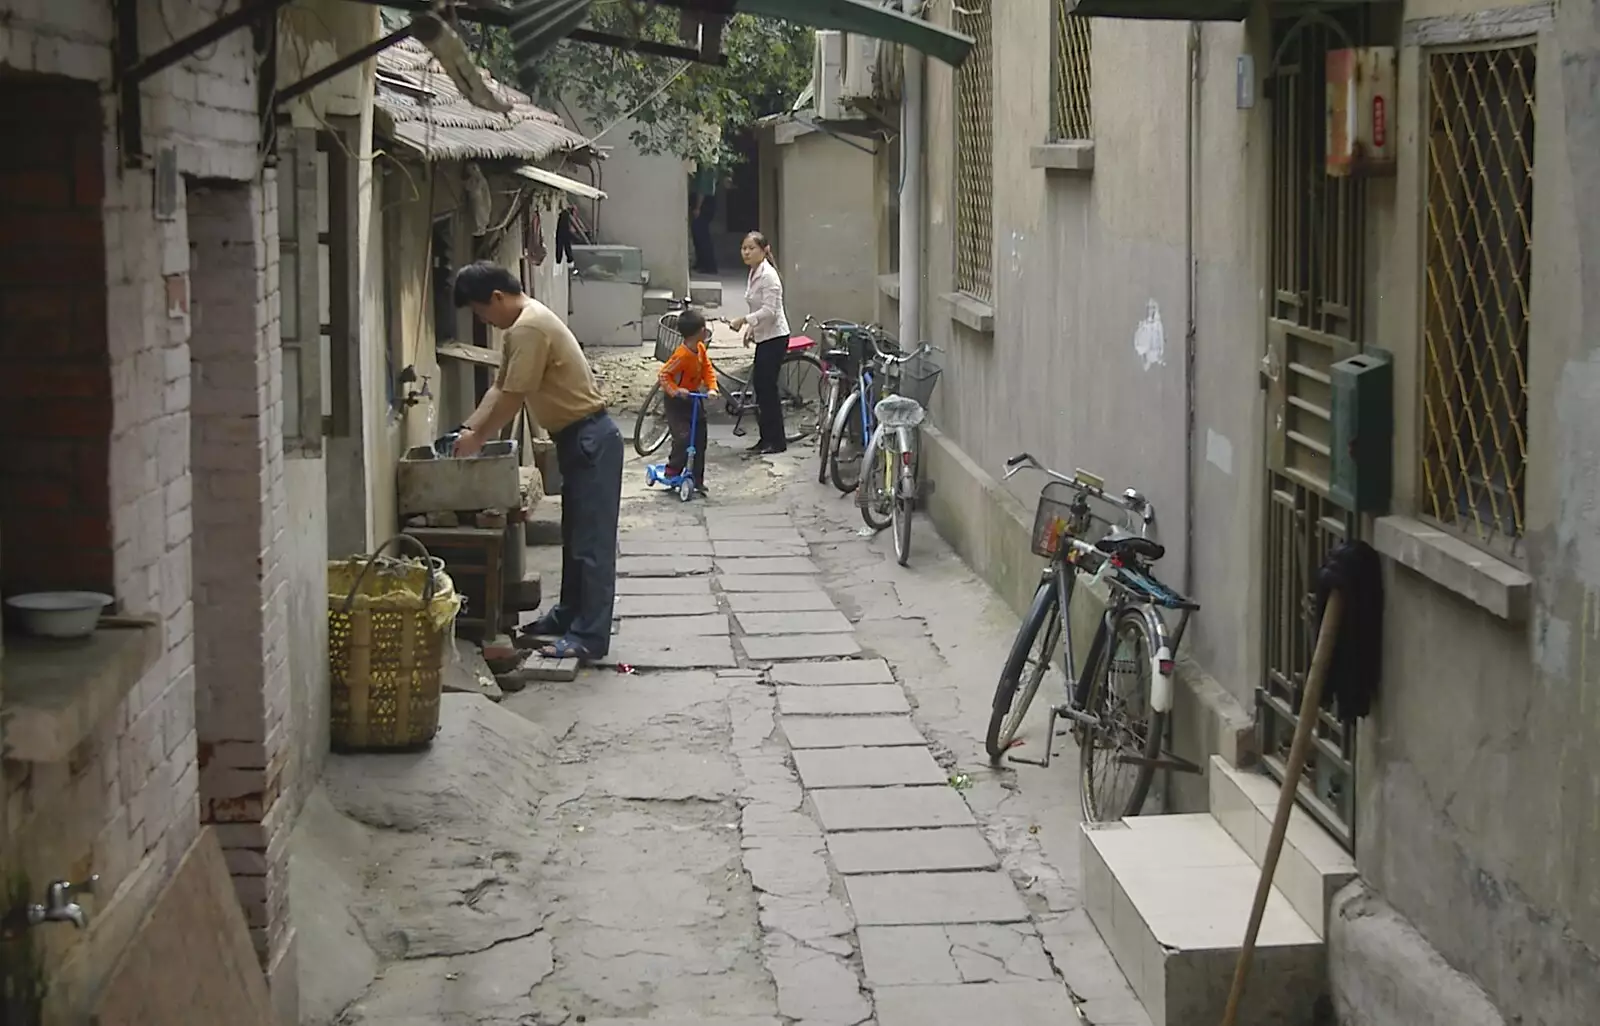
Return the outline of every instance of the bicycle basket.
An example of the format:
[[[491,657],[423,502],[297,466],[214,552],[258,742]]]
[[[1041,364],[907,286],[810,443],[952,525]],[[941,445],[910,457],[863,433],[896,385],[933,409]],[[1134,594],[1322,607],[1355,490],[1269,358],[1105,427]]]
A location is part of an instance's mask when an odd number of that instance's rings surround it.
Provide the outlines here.
[[[845,347],[853,366],[860,366],[874,360],[876,356],[871,330],[864,328],[858,328],[847,333],[844,338]],[[885,352],[893,353],[897,351],[897,347],[893,340],[883,336],[878,342]]]
[[[1079,535],[1087,525],[1083,522],[1088,519],[1071,509],[1078,493],[1064,483],[1052,481],[1046,484],[1041,491],[1036,510],[1031,542],[1033,554],[1045,558],[1055,558],[1065,539]]]
[[[929,354],[924,353],[910,359],[900,367],[897,394],[914,400],[926,409],[930,406],[931,396],[943,370],[934,362]]]
[[[675,311],[660,315],[655,345],[655,359],[661,363],[667,362],[682,341],[682,336],[677,327],[678,323],[679,313]]]

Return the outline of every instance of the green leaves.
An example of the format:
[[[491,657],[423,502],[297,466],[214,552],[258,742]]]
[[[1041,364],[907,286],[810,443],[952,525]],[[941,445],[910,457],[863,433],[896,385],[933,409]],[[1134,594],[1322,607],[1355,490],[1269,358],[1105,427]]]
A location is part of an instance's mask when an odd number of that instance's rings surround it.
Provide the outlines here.
[[[539,61],[534,80],[526,83],[540,106],[585,117],[580,131],[596,133],[632,118],[629,140],[647,153],[670,153],[727,167],[735,161],[728,137],[763,116],[787,110],[810,80],[814,46],[813,30],[779,20],[736,14],[724,30],[723,51],[729,59],[725,67],[678,61],[569,41],[560,42]],[[587,27],[601,33],[678,45],[679,10],[644,0],[595,0]],[[478,51],[492,73],[503,81],[517,81],[506,31],[486,28],[478,34]]]

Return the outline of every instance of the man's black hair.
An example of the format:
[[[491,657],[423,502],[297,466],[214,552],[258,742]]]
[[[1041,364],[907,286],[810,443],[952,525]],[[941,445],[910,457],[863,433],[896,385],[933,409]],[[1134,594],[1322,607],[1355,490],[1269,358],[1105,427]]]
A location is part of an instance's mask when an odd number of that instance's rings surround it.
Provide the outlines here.
[[[677,328],[682,337],[686,340],[691,338],[705,329],[706,323],[704,316],[696,310],[690,309],[681,312],[678,317]]]
[[[461,309],[472,303],[487,304],[495,291],[510,295],[520,295],[524,292],[521,283],[508,269],[491,261],[480,260],[459,268],[454,277],[453,288],[454,305]]]

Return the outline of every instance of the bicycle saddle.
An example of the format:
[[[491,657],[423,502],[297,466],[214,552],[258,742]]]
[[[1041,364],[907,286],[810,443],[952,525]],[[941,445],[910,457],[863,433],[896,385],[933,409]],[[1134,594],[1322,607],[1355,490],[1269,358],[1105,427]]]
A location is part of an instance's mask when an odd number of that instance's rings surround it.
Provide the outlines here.
[[[901,396],[887,396],[876,403],[874,413],[877,420],[885,426],[891,428],[907,428],[919,426],[925,418],[925,411],[921,405],[913,399]]]
[[[1096,548],[1109,555],[1119,556],[1130,555],[1145,561],[1154,562],[1164,557],[1166,551],[1164,546],[1152,540],[1129,533],[1119,528],[1114,528],[1109,534],[1096,543]]]

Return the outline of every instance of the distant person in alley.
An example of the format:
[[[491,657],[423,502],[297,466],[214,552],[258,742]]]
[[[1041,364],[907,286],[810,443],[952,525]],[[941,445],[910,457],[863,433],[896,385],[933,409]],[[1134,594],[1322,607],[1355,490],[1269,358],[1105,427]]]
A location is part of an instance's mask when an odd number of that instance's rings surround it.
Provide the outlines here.
[[[608,414],[594,375],[573,333],[553,311],[525,294],[517,277],[505,268],[484,260],[460,268],[453,281],[456,308],[469,307],[482,322],[503,332],[501,363],[495,382],[461,430],[453,453],[460,458],[475,455],[525,408],[531,420],[545,428],[553,439],[563,485],[561,527],[563,556],[560,599],[527,632],[557,639],[540,649],[544,656],[593,662],[608,653],[614,609],[618,526],[624,439]]]
[[[790,341],[790,329],[784,305],[782,281],[772,261],[773,251],[767,237],[758,230],[746,234],[741,244],[741,258],[749,270],[745,298],[751,313],[730,321],[730,328],[743,334],[745,346],[755,344],[755,357],[752,372],[752,386],[758,406],[759,439],[748,451],[753,455],[777,454],[786,451],[787,439],[779,386],[780,369]]]

